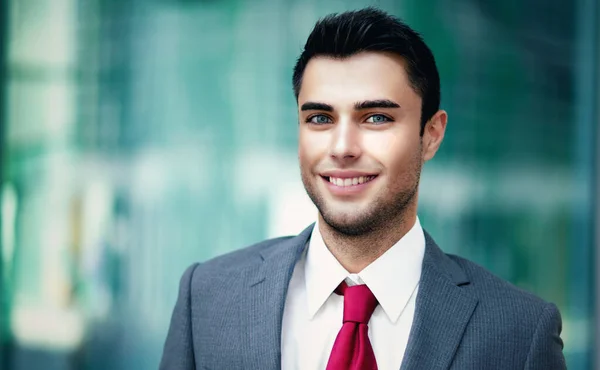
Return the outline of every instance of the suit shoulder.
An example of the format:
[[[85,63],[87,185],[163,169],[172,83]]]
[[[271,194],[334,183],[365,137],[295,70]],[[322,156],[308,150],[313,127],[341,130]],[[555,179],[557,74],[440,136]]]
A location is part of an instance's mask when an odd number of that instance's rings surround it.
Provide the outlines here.
[[[468,276],[470,281],[469,288],[472,293],[477,296],[481,303],[490,305],[499,309],[504,308],[519,312],[524,311],[534,316],[540,314],[550,303],[530,292],[518,287],[507,281],[497,276],[485,268],[473,262],[459,256],[448,254],[448,257],[458,264]]]
[[[477,303],[464,334],[463,342],[469,343],[470,350],[461,352],[456,363],[471,364],[473,360],[473,353],[478,353],[484,362],[474,366],[478,368],[487,368],[493,363],[497,363],[502,368],[531,368],[558,369],[560,364],[562,344],[560,337],[561,327],[561,316],[556,306],[514,285],[475,263],[454,255],[446,255],[457,264],[467,277],[468,282],[460,286],[462,291],[476,299]]]

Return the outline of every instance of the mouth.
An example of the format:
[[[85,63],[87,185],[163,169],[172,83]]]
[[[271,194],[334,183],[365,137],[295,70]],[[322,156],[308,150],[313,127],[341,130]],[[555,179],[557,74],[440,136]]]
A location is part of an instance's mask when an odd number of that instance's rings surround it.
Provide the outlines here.
[[[363,176],[348,178],[338,178],[330,176],[321,176],[324,180],[338,187],[349,187],[361,185],[369,182],[374,180],[378,175],[369,175],[367,176]]]

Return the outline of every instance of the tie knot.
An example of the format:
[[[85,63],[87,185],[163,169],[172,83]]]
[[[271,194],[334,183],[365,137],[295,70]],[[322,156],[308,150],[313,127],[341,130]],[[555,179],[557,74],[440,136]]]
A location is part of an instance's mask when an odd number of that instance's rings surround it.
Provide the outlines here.
[[[336,293],[344,296],[344,309],[343,322],[353,322],[367,324],[378,303],[375,297],[369,288],[365,285],[348,286],[346,282],[342,282],[336,291]]]

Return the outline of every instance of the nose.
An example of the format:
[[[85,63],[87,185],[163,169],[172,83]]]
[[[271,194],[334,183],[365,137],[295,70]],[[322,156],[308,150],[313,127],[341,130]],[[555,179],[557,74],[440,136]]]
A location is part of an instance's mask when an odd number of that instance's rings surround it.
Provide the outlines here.
[[[352,122],[348,120],[343,121],[339,121],[335,128],[333,133],[330,154],[334,159],[346,161],[355,159],[359,157],[361,153],[360,140],[360,128]]]

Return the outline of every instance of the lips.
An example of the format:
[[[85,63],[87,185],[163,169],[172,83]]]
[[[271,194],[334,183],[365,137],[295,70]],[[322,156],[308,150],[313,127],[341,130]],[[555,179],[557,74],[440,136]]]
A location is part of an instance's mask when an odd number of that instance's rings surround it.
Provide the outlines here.
[[[377,180],[378,174],[360,171],[342,170],[336,170],[320,173],[321,177],[328,190],[333,196],[348,199],[359,196],[372,186],[373,181]]]

